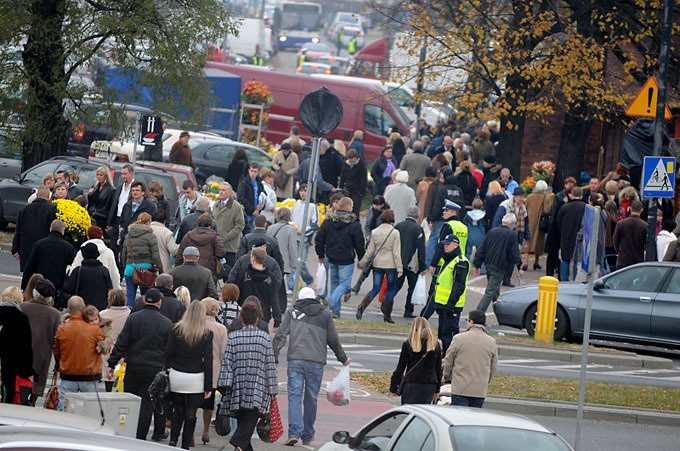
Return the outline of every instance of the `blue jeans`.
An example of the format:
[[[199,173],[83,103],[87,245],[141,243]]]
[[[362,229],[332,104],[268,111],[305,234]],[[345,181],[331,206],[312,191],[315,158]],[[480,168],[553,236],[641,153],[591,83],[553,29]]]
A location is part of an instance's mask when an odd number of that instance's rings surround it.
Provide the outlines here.
[[[373,289],[367,294],[374,298],[379,294],[384,276],[387,275],[387,292],[383,301],[393,301],[396,294],[396,276],[397,274],[396,269],[387,269],[373,268]]]
[[[138,286],[133,282],[133,277],[129,276],[125,276],[126,287],[127,291],[127,296],[126,305],[131,308],[135,307],[136,299],[136,294]],[[143,296],[150,287],[139,287],[140,293]]]
[[[438,243],[439,237],[444,221],[436,221],[433,225],[430,235],[426,244],[425,261],[426,266],[431,266],[431,261],[434,255],[437,243]]]
[[[351,287],[351,282],[353,274],[354,266],[353,264],[345,265],[338,265],[330,263],[331,287],[331,293],[329,299],[329,303],[330,309],[333,315],[339,316],[341,309],[341,299],[345,292],[349,291]]]
[[[59,397],[58,410],[62,412],[66,393],[70,393],[89,392],[94,392],[98,391],[98,381],[71,381],[62,379],[60,384],[59,393]]]
[[[575,261],[573,262],[562,260],[560,260],[560,281],[571,281],[575,280],[577,272],[578,262]],[[570,267],[572,267],[572,273],[570,279]]]
[[[474,397],[464,396],[452,394],[451,405],[458,406],[465,406],[469,407],[482,408],[484,403],[485,398]]]
[[[287,368],[288,388],[288,418],[289,424],[288,437],[302,439],[303,442],[308,442],[313,439],[315,432],[314,426],[317,412],[317,400],[323,376],[324,364],[305,360],[289,360]]]

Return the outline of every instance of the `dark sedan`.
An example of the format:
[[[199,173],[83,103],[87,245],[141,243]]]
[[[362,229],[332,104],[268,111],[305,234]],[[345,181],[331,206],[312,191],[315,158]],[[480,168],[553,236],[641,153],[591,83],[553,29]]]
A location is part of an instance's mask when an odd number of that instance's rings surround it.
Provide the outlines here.
[[[113,181],[115,186],[120,185],[120,173],[123,163],[103,162],[77,157],[62,156],[49,159],[10,179],[0,180],[0,229],[4,229],[9,222],[15,223],[20,209],[26,204],[29,197],[42,183],[43,177],[48,173],[55,173],[61,170],[75,171],[79,178],[78,186],[85,192],[96,183],[96,169],[104,164],[112,170]],[[170,211],[176,211],[178,204],[179,189],[176,180],[171,173],[159,168],[143,168],[138,166],[135,170],[135,178],[142,181],[146,184],[153,180],[158,180],[163,186],[165,198],[169,201]]]
[[[594,283],[592,308],[591,337],[604,340],[673,346],[680,346],[680,263],[668,262],[645,262],[625,268],[598,279]],[[555,340],[579,340],[583,335],[588,285],[579,283],[560,283],[558,291]],[[526,330],[530,336],[534,335],[538,293],[538,285],[533,285],[511,290],[502,294],[493,306],[499,324]]]
[[[223,178],[226,178],[228,167],[237,148],[243,148],[250,163],[257,163],[262,167],[271,167],[272,157],[262,150],[254,146],[218,137],[212,138],[196,138],[192,137],[189,141],[193,162],[200,168],[194,173],[199,186],[205,183],[206,179],[213,175]],[[164,161],[168,161],[169,151],[171,146],[164,146]]]

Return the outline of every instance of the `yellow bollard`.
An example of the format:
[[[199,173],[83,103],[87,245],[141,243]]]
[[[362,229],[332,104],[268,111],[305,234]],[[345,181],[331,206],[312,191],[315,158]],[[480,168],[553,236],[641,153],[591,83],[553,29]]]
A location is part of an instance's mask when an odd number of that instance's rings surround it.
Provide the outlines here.
[[[555,278],[550,276],[544,276],[539,279],[537,314],[535,328],[535,340],[548,343],[553,342],[557,302],[557,297],[559,281]]]

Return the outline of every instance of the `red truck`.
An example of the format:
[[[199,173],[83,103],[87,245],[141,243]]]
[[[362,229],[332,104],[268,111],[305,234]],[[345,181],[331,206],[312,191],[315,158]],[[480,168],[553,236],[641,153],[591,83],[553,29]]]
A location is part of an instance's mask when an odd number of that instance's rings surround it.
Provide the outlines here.
[[[213,62],[209,62],[208,67],[222,70],[240,76],[242,85],[251,80],[261,81],[268,86],[274,99],[270,109],[269,121],[266,133],[267,138],[276,143],[280,143],[289,136],[290,128],[294,125],[299,126],[303,140],[309,140],[311,136],[301,123],[299,115],[299,106],[305,95],[324,86],[341,99],[344,115],[340,125],[327,136],[342,140],[349,145],[355,130],[362,130],[364,134],[365,158],[370,162],[377,159],[387,142],[386,138],[392,130],[404,136],[408,134],[409,121],[399,106],[395,103],[376,86],[363,86],[343,81],[327,80],[299,74],[286,74],[254,68]],[[214,94],[219,97],[219,91]]]

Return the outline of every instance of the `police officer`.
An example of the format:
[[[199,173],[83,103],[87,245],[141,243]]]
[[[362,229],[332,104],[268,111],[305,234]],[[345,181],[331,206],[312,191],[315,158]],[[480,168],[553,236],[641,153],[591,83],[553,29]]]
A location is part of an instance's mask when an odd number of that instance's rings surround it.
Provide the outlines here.
[[[357,49],[357,38],[358,37],[354,36],[349,40],[348,45],[348,51],[350,56],[351,56],[355,54]]]
[[[439,317],[438,332],[438,338],[442,341],[443,349],[445,353],[454,337],[459,331],[459,319],[465,303],[470,265],[469,261],[461,250],[460,242],[457,236],[449,233],[441,242],[444,246],[444,253],[437,266],[437,276],[433,294],[435,309]]]
[[[468,234],[467,226],[459,220],[459,212],[462,207],[450,199],[446,199],[443,209],[442,216],[444,223],[440,230],[439,241],[436,246],[434,254],[430,264],[430,272],[433,273],[435,268],[444,252],[443,246],[442,239],[450,234],[455,234],[459,241],[461,249],[466,249]]]
[[[252,59],[252,64],[258,66],[263,66],[264,64],[264,60],[261,54],[259,44],[258,46],[257,44],[255,53]]]

